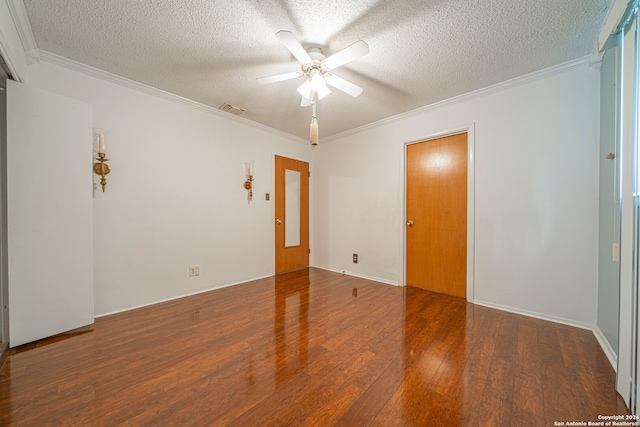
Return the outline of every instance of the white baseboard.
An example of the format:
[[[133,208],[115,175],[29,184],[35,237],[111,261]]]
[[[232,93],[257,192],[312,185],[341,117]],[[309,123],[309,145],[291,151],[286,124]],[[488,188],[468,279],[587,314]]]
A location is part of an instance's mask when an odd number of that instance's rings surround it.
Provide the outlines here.
[[[591,330],[599,344],[615,371],[617,372],[617,358],[616,354],[602,332],[597,325],[590,325],[582,322],[578,322],[573,320],[544,314],[515,308],[492,303],[489,302],[476,300],[472,303],[479,305],[500,310],[548,321],[584,329]]]
[[[98,318],[141,308],[174,300],[191,296],[215,290],[237,285],[269,277],[273,277],[273,275],[267,275],[265,276],[257,277],[252,279],[244,280],[240,282],[231,283],[218,286],[197,291],[190,293],[167,298],[161,300],[155,301],[121,309],[100,314],[94,315],[94,318]]]
[[[603,333],[597,325],[593,329],[594,336],[600,345],[612,366],[615,372],[617,372],[617,357],[616,353],[613,349]]]
[[[386,279],[382,279],[377,277],[369,276],[349,271],[345,270],[340,270],[327,267],[319,265],[314,265],[310,267],[312,267],[329,271],[347,275],[378,282],[395,286],[401,286],[395,281],[391,281]]]
[[[190,293],[167,298],[122,309],[112,311],[95,315],[94,318],[98,318],[141,308],[186,297],[224,288],[241,284],[269,277],[273,277],[273,275],[265,275],[267,276],[258,277],[242,281],[205,289]],[[321,266],[310,266],[312,267],[348,275],[387,284],[398,286],[397,282],[390,281],[374,277],[368,276],[346,271],[332,269]]]
[[[472,301],[475,304],[508,312],[522,315],[552,322],[557,323],[589,330],[593,330],[593,325],[582,322],[575,321],[575,320],[558,317],[546,314],[502,305],[479,300]]]

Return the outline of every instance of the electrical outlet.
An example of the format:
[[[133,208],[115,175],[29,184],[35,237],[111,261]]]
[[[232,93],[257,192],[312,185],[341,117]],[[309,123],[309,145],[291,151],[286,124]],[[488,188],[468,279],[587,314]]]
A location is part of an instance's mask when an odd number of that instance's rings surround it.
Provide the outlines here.
[[[358,254],[355,254],[354,252],[353,257],[353,263],[358,263]]]
[[[199,265],[189,266],[189,276],[191,277],[195,276],[199,276],[200,272],[200,268]]]

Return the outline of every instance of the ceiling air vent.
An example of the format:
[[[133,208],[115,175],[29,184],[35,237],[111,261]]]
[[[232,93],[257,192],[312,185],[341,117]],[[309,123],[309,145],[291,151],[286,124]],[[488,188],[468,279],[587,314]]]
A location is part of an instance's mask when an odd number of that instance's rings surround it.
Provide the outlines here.
[[[246,110],[242,108],[237,107],[227,103],[225,103],[218,108],[221,110],[236,115],[241,115],[246,112]]]

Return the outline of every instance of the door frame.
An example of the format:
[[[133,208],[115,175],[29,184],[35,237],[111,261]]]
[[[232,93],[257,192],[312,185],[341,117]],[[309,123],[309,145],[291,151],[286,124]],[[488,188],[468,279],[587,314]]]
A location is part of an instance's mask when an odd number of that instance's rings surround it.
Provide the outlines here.
[[[414,138],[402,144],[402,162],[401,169],[403,177],[402,208],[402,222],[401,220],[402,234],[401,263],[400,270],[402,273],[402,286],[407,286],[406,281],[406,269],[407,255],[406,251],[407,239],[406,221],[407,215],[407,147],[410,145],[444,137],[450,136],[467,132],[467,242],[466,285],[466,298],[468,302],[474,302],[475,252],[475,122],[428,134]]]

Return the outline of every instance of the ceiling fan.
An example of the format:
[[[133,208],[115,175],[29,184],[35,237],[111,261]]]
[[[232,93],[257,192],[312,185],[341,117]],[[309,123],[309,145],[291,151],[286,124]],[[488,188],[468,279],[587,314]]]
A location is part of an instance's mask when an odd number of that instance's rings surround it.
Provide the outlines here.
[[[327,86],[327,84],[354,97],[358,96],[364,91],[361,87],[331,73],[336,68],[369,53],[369,45],[361,40],[332,55],[328,58],[323,55],[320,48],[314,47],[305,50],[295,37],[290,31],[282,30],[275,34],[283,44],[296,58],[301,64],[301,70],[257,79],[258,84],[265,84],[306,77],[305,81],[297,90],[302,96],[301,106],[308,106],[314,103],[314,98],[321,99],[328,95],[331,91]]]

